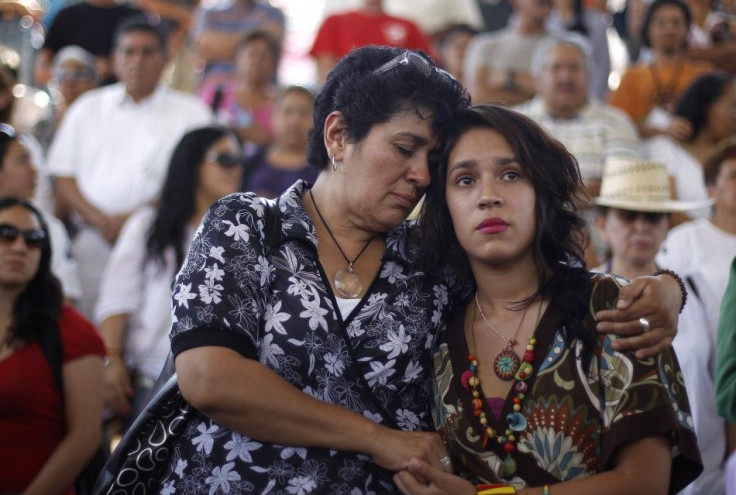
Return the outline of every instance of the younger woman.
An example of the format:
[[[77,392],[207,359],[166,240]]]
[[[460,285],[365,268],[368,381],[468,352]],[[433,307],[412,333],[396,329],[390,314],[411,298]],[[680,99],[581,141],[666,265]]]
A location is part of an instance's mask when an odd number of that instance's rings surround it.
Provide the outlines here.
[[[450,320],[435,360],[436,380],[435,423],[445,440],[459,478],[432,468],[416,459],[408,467],[429,486],[406,470],[394,478],[405,494],[475,494],[480,483],[503,483],[509,485],[504,493],[543,494],[661,494],[678,491],[696,476],[701,468],[687,400],[676,359],[670,351],[642,360],[627,352],[620,352],[616,337],[596,333],[596,311],[616,306],[620,282],[609,276],[588,274],[582,267],[582,222],[573,205],[582,185],[574,157],[528,118],[504,108],[480,105],[467,111],[459,118],[455,138],[450,141],[441,167],[435,167],[420,222],[431,269],[448,258],[469,269],[476,282],[476,295]],[[640,319],[645,331],[651,325],[647,318]],[[443,246],[441,258],[436,246]]]
[[[51,252],[48,229],[39,212],[25,200],[4,197],[0,202],[0,460],[0,493],[22,493],[26,495],[74,494],[73,483],[101,441],[103,345],[91,324],[69,306],[62,305],[62,295],[59,283],[50,270]],[[57,332],[60,342],[62,394],[49,360],[40,342],[52,342],[52,332]]]

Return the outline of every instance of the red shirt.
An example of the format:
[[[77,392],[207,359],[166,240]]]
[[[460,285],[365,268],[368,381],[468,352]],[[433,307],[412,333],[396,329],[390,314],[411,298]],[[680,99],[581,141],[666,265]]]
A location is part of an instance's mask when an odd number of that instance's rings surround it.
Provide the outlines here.
[[[430,55],[434,55],[429,40],[416,24],[406,19],[385,15],[368,15],[360,11],[355,11],[327,17],[318,31],[315,41],[310,53],[314,57],[321,55],[332,55],[338,60],[355,48],[370,45],[377,45],[398,46],[413,50],[421,50]]]
[[[0,362],[0,492],[22,492],[41,469],[62,439],[65,433],[65,423],[61,397],[50,366],[44,356],[38,343],[34,342],[22,347]],[[70,307],[64,306],[59,317],[60,335],[63,347],[63,363],[66,364],[76,359],[89,355],[106,356],[105,347],[95,328],[82,316]],[[64,493],[73,494],[71,488]]]

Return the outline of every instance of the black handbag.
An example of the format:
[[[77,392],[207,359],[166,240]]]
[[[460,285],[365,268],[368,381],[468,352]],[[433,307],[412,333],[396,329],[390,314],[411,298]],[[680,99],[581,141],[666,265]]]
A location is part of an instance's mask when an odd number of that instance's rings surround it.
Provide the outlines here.
[[[158,488],[163,468],[167,467],[167,462],[177,441],[187,427],[189,419],[193,416],[194,409],[181,394],[175,369],[173,353],[169,353],[161,373],[152,391],[151,398],[142,412],[129,428],[103,468],[93,490],[93,495],[110,495],[147,494]],[[267,257],[280,236],[281,220],[278,200],[274,203],[267,203],[266,214],[266,233],[264,243]]]

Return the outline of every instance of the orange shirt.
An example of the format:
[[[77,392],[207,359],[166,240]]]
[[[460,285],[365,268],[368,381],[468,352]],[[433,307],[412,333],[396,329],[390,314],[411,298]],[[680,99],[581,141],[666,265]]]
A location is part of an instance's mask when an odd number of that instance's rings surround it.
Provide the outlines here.
[[[621,109],[637,122],[643,120],[658,103],[662,93],[672,92],[671,104],[674,105],[693,80],[702,74],[715,69],[710,63],[705,62],[685,61],[680,67],[675,64],[667,65],[657,64],[653,71],[649,64],[638,64],[628,69],[623,75],[619,87],[609,95],[609,104]]]

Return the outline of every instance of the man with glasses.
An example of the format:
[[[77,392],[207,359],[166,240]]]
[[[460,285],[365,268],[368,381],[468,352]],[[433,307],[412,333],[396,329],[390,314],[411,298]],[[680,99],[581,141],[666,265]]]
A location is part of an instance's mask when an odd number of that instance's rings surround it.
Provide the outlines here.
[[[209,109],[193,96],[171,90],[159,84],[159,79],[168,59],[165,33],[142,17],[125,20],[117,32],[114,56],[115,67],[120,83],[90,91],[77,100],[68,111],[49,150],[49,170],[56,178],[58,202],[72,213],[72,220],[79,230],[74,241],[75,253],[80,261],[83,295],[80,308],[85,315],[91,315],[98,291],[100,278],[110,251],[124,222],[133,211],[157,197],[165,176],[171,151],[184,133],[190,129],[210,122],[212,118]]]
[[[52,97],[52,103],[48,116],[35,125],[32,132],[44,150],[48,150],[51,141],[66,111],[73,102],[85,92],[97,87],[99,83],[99,76],[96,69],[94,56],[79,46],[66,46],[54,58],[52,76],[48,86]]]

